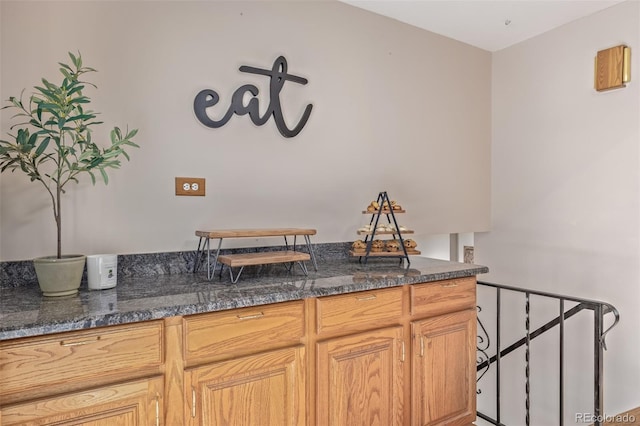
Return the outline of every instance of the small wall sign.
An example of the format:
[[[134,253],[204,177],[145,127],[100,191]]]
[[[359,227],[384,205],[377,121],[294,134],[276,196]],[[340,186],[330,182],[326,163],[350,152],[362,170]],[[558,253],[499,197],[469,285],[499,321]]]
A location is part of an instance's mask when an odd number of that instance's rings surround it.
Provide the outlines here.
[[[212,128],[218,128],[227,123],[234,114],[241,116],[248,114],[252,122],[258,126],[265,124],[272,115],[279,132],[286,138],[295,137],[304,127],[310,116],[313,105],[308,103],[300,120],[292,129],[288,128],[284,119],[280,99],[280,93],[286,81],[290,81],[304,85],[308,83],[307,79],[287,73],[287,61],[283,56],[279,56],[273,63],[272,69],[263,69],[246,66],[239,67],[240,72],[262,75],[270,77],[270,96],[269,105],[264,115],[260,116],[259,111],[258,88],[251,84],[245,84],[234,91],[229,108],[223,117],[218,120],[211,119],[207,113],[207,109],[217,104],[220,98],[217,92],[211,89],[206,89],[199,92],[194,99],[194,111],[197,118],[203,125]],[[244,105],[243,100],[247,92],[254,96]]]

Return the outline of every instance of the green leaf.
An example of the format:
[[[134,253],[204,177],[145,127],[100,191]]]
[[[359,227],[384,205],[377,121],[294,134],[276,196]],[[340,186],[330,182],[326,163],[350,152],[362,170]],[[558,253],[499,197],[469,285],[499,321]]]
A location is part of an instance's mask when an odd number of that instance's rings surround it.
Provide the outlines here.
[[[60,108],[59,106],[53,103],[49,102],[38,102],[39,107],[44,111],[47,112],[53,112],[51,113],[57,112]]]
[[[81,96],[83,97],[72,98],[74,99],[69,100],[69,104],[89,103],[90,101],[90,99],[85,96]]]
[[[74,122],[79,120],[81,121],[90,118],[89,116],[83,114],[79,114],[79,115],[72,116],[67,118],[67,121],[70,122]]]
[[[103,160],[102,157],[94,157],[90,159],[88,167],[91,168],[95,168],[101,164]]]
[[[109,158],[116,157],[121,154],[120,153],[119,150],[115,150],[111,151],[105,151],[103,155],[103,158],[107,159]]]
[[[83,85],[75,85],[68,91],[67,95],[70,96],[76,93],[77,92],[81,92],[81,90],[83,90],[85,86]]]
[[[73,53],[69,52],[68,53],[68,54],[74,64],[77,68],[77,59],[74,55]]]
[[[68,65],[64,63],[60,62],[58,64],[62,67],[71,72],[73,72],[72,68]]]
[[[104,181],[105,185],[108,184],[108,177],[106,171],[102,168],[98,169],[100,170],[102,177]]]
[[[30,137],[27,143],[29,145],[32,147],[35,146],[38,137],[38,133],[33,133]]]
[[[29,135],[28,130],[24,129],[19,129],[16,138],[16,143],[19,145],[25,145],[27,141],[28,135]]]
[[[37,157],[41,155],[46,149],[49,143],[51,138],[46,136],[40,144],[36,150],[34,155]]]
[[[54,93],[60,90],[59,86],[56,85],[43,78],[41,81],[50,92]],[[39,90],[40,90],[37,86],[36,88]]]

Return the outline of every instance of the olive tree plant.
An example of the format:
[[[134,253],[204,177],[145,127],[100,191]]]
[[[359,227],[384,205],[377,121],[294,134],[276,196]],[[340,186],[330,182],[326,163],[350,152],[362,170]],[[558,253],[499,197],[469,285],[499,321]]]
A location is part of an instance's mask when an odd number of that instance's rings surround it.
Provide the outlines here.
[[[130,160],[125,147],[140,147],[132,141],[138,129],[123,132],[116,126],[110,132],[110,145],[103,149],[92,140],[92,129],[103,122],[96,121],[97,113],[88,109],[91,99],[82,93],[86,85],[96,86],[80,79],[87,73],[96,72],[93,68],[83,66],[81,54],[75,55],[69,51],[70,63],[59,63],[63,81],[58,85],[43,78],[41,86],[34,86],[34,92],[27,101],[23,101],[24,89],[20,98],[10,97],[4,109],[16,110],[11,120],[18,120],[16,124],[11,125],[7,140],[0,140],[0,172],[19,170],[27,174],[32,182],[40,182],[50,196],[57,230],[57,259],[62,257],[61,233],[62,227],[62,197],[68,183],[78,183],[79,176],[85,173],[89,175],[94,185],[98,176],[108,185],[107,168],[116,169],[120,167],[120,156]]]

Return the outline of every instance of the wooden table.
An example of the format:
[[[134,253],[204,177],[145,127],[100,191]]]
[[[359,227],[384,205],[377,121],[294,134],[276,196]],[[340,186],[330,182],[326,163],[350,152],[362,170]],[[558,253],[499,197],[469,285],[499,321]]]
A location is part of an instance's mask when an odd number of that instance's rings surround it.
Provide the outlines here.
[[[225,265],[229,266],[231,281],[236,283],[245,266],[279,263],[291,263],[291,268],[294,263],[298,263],[305,274],[309,274],[303,262],[311,259],[317,272],[317,264],[309,236],[317,234],[315,229],[299,228],[271,228],[269,229],[239,229],[201,230],[194,232],[199,239],[194,266],[194,274],[198,270],[201,258],[205,251],[207,252],[207,277],[211,280],[219,261],[222,265],[220,272],[221,276]],[[228,238],[260,238],[262,237],[284,237],[286,250],[280,251],[267,251],[251,253],[247,253],[220,255],[220,251],[223,239]],[[296,236],[303,236],[309,253],[296,251]],[[210,257],[211,250],[210,245],[210,239],[220,239],[215,253],[212,268]],[[292,250],[290,250],[287,237],[294,237]],[[240,270],[234,279],[232,268],[240,266]]]

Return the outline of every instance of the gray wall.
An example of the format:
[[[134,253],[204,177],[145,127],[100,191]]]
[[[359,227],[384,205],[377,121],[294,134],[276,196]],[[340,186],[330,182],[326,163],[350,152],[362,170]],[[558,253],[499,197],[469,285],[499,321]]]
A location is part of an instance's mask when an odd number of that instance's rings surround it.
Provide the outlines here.
[[[366,221],[360,211],[384,189],[408,210],[402,222],[418,232],[417,239],[433,234],[487,230],[489,225],[491,56],[488,52],[337,2],[217,2],[1,2],[2,100],[38,83],[41,77],[57,80],[57,62],[66,60],[66,51],[81,51],[86,64],[100,70],[91,77],[99,89],[88,91],[104,122],[102,137],[112,125],[138,127],[140,150],[132,151],[132,160],[111,175],[110,185],[92,187],[89,178],[69,190],[64,207],[64,252],[99,253],[103,252],[130,253],[195,249],[195,229],[215,228],[302,226],[318,228],[317,243],[356,240],[355,230]],[[288,60],[289,72],[309,79],[307,86],[287,82],[281,96],[289,125],[296,122],[307,102],[315,105],[308,124],[296,138],[286,139],[279,134],[272,120],[258,128],[246,117],[234,117],[221,129],[207,129],[196,120],[192,110],[193,97],[205,87],[218,91],[222,101],[211,113],[221,118],[235,89],[246,83],[259,86],[262,111],[267,107],[268,78],[238,72],[241,65],[269,68],[279,54]],[[4,173],[0,179],[0,260],[17,260],[50,254],[55,250],[55,229],[46,192],[18,173]],[[207,178],[207,197],[201,198],[174,197],[175,176],[191,176]],[[8,130],[8,113],[2,112],[2,134]]]
[[[492,88],[492,223],[491,232],[476,234],[476,261],[491,266],[485,280],[610,302],[620,310],[622,323],[607,336],[608,350],[605,354],[605,411],[610,416],[640,405],[640,343],[638,339],[640,287],[639,261],[640,257],[640,87],[639,82],[640,2],[628,1],[493,54]],[[575,424],[575,412],[592,413],[592,358],[591,323],[587,313],[568,320],[566,390],[566,424]],[[557,424],[557,375],[557,336],[556,332],[534,343],[532,375],[535,379],[532,424]],[[598,93],[593,88],[594,59],[596,51],[625,43],[632,49],[632,81],[625,89]],[[505,322],[505,346],[524,335],[524,300],[504,302],[505,307],[519,312],[521,320]],[[504,395],[503,407],[514,408],[517,417],[504,417],[505,424],[523,423],[524,393],[511,392]],[[532,320],[538,325],[558,315],[558,308],[537,300],[532,302],[532,309],[543,314]],[[513,374],[503,373],[524,391],[524,367],[515,364]],[[522,363],[523,353],[514,356]]]

